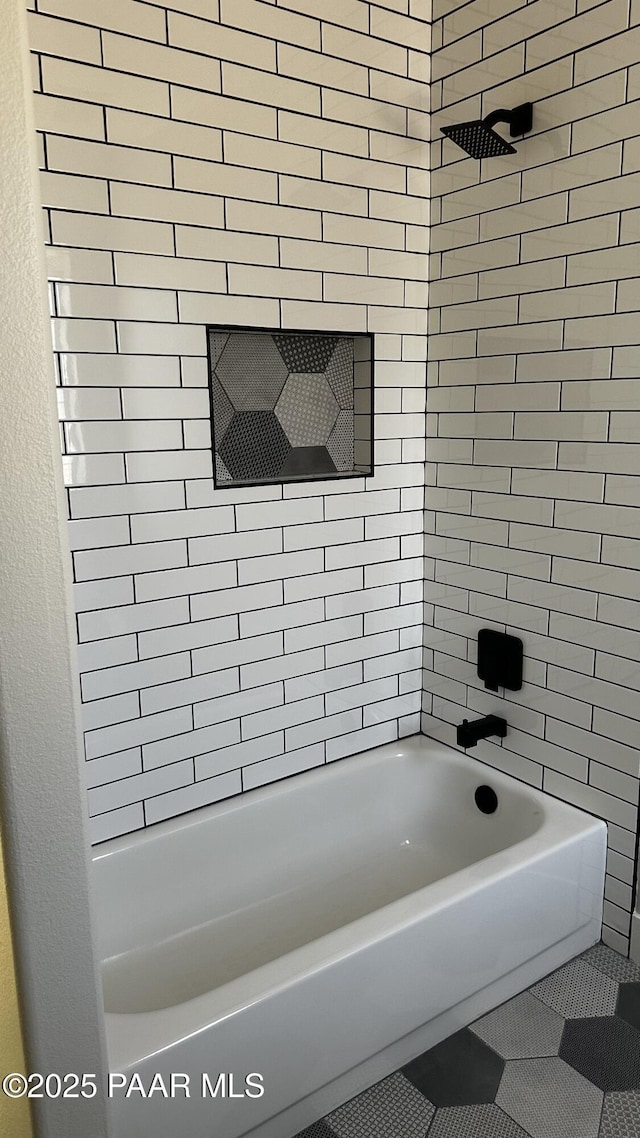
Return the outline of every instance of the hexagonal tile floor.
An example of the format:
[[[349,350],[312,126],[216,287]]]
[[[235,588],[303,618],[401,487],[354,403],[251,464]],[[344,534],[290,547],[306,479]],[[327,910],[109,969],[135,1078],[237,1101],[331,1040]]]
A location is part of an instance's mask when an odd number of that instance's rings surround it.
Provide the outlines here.
[[[529,989],[455,1034],[302,1132],[296,1138],[640,1138],[640,968],[600,943]]]

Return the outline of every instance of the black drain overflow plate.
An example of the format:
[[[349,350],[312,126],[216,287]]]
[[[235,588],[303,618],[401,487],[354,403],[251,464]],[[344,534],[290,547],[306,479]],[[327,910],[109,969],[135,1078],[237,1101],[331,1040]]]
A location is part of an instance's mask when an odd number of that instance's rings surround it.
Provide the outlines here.
[[[497,810],[498,804],[498,799],[494,790],[489,785],[479,785],[476,790],[474,797],[476,805],[480,811],[486,814],[492,814]]]

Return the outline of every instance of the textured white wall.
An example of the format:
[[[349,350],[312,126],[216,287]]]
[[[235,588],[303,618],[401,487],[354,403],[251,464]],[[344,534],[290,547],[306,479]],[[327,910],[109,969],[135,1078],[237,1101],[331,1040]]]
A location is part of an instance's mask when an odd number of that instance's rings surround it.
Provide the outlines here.
[[[474,752],[480,758],[604,818],[610,827],[604,934],[609,944],[626,952],[632,908],[639,791],[640,569],[640,312],[638,190],[640,179],[640,4],[623,0],[486,4],[485,0],[437,0],[434,13],[433,98],[434,155],[428,392],[426,644],[424,731],[452,742],[463,714],[503,713],[512,729],[501,747],[487,741]],[[517,146],[517,154],[477,163],[439,135],[439,126],[469,120],[526,101],[534,101],[534,131]],[[525,641],[525,686],[505,699],[484,690],[475,673],[475,639],[481,626],[507,628]]]
[[[31,99],[23,77],[27,63],[26,32],[22,3],[4,4],[0,56],[0,244],[3,250],[0,411],[0,629],[0,779],[2,790],[3,835],[19,976],[29,1069],[41,1071],[102,1071],[103,1054],[89,915],[85,811],[82,804],[78,730],[77,667],[71,641],[68,550],[61,522],[63,507],[51,369],[51,345],[47,326],[41,227],[38,219]],[[103,1138],[106,1132],[103,1102],[91,1100],[34,1101],[36,1122],[40,1138]]]
[[[429,5],[425,0],[288,0],[276,4],[259,0],[80,3],[76,0],[40,0],[30,15],[54,333],[74,569],[92,834],[95,842],[418,730],[421,680],[422,534],[427,277]],[[349,481],[213,490],[204,330],[206,322],[376,333],[376,476]]]

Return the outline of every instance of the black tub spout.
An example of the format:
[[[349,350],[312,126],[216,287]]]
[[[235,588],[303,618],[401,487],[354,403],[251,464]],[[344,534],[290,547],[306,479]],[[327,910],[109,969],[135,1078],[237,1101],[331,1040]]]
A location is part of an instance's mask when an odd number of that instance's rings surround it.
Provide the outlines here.
[[[466,719],[457,726],[457,745],[467,749],[474,746],[481,740],[495,735],[504,738],[507,733],[507,725],[506,720],[494,715],[489,715],[483,718],[470,722]]]

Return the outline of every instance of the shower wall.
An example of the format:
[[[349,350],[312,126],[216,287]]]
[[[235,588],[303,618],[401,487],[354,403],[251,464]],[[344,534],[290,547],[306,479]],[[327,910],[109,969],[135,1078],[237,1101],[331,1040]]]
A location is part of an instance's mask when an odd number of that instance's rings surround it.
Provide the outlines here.
[[[623,0],[534,0],[531,4],[435,1],[433,62],[434,150],[428,404],[424,732],[452,742],[461,717],[498,711],[511,726],[502,747],[484,741],[474,753],[479,758],[607,820],[610,829],[604,937],[611,946],[627,951],[638,818],[640,597],[640,280],[640,2]],[[512,156],[476,163],[440,137],[439,127],[533,100],[535,129]],[[525,687],[504,697],[485,691],[475,673],[475,637],[480,627],[506,628],[524,639]]]
[[[422,536],[427,276],[429,6],[426,0],[184,0],[155,4],[131,0],[35,0],[29,5],[60,413],[74,573],[90,811],[97,842],[419,729],[422,603]],[[208,323],[375,333],[376,476],[349,481],[213,490],[204,327]]]

